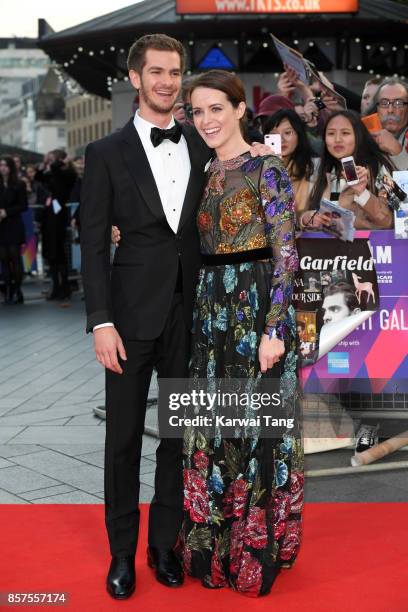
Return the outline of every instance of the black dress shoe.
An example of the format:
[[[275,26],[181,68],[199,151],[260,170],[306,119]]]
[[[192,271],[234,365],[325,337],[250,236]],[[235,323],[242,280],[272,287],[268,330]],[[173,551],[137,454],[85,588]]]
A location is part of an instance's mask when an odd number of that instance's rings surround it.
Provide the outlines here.
[[[156,577],[158,581],[166,586],[173,587],[177,587],[183,585],[184,577],[182,567],[173,550],[162,550],[148,546],[147,553],[147,560],[149,567],[155,569]]]
[[[107,579],[107,592],[115,599],[126,599],[131,596],[135,589],[135,555],[122,557],[114,556],[113,555]]]

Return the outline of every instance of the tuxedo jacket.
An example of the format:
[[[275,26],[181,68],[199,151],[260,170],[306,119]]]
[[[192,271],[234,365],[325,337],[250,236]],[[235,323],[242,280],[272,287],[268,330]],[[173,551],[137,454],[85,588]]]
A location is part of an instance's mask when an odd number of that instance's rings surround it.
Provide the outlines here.
[[[148,160],[132,119],[120,131],[89,144],[86,150],[84,176],[81,195],[81,246],[82,270],[87,316],[87,331],[91,331],[94,326],[109,321],[113,322],[122,338],[129,340],[150,340],[158,337],[164,328],[174,293],[180,260],[182,271],[185,320],[190,329],[191,324],[195,285],[201,261],[196,214],[205,183],[205,166],[212,154],[192,126],[183,125],[183,134],[187,142],[191,165],[191,169],[178,229],[176,235],[168,224]],[[111,225],[117,225],[121,233],[121,240],[110,266]]]

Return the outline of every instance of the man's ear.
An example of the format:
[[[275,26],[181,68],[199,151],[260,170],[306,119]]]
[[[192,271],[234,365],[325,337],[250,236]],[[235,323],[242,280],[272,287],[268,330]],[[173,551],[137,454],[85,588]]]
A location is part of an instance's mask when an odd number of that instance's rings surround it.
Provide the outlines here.
[[[134,70],[132,68],[129,72],[129,78],[131,83],[134,88],[138,90],[140,89],[141,81],[140,74]]]

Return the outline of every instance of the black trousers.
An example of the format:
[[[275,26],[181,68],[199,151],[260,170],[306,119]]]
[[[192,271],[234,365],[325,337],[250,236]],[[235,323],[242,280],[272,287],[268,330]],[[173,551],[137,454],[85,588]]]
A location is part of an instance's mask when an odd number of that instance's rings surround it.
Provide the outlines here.
[[[138,536],[140,514],[139,510],[140,464],[146,405],[153,367],[157,368],[158,378],[187,378],[190,347],[190,334],[184,319],[182,294],[175,293],[167,322],[161,335],[155,340],[124,342],[128,361],[120,361],[124,373],[120,375],[106,369],[106,410],[105,479],[105,519],[112,555],[125,556],[135,554]],[[181,525],[183,508],[182,439],[162,439],[156,452],[155,494],[150,507],[148,540],[150,546],[169,550],[175,545]]]
[[[14,245],[4,246],[0,245],[0,260],[4,281],[6,285],[10,285],[13,283],[15,289],[19,289],[21,286],[24,274],[21,253],[21,245],[18,244]]]

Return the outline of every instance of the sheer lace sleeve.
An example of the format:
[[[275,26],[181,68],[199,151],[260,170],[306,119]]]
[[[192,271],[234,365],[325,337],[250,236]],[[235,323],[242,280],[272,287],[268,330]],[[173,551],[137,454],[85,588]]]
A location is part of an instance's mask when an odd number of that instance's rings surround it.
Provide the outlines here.
[[[265,331],[270,337],[276,336],[283,340],[285,329],[284,321],[291,301],[294,279],[294,275],[298,268],[298,256],[295,241],[295,213],[294,198],[291,184],[287,173],[280,161],[275,157],[269,157],[265,159],[260,178],[260,191],[265,217],[265,231],[269,244],[273,251],[274,272],[271,281],[271,302],[270,309],[266,316]]]

